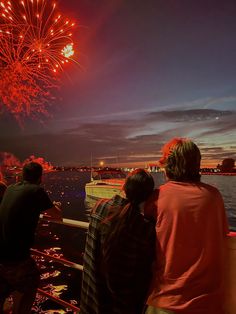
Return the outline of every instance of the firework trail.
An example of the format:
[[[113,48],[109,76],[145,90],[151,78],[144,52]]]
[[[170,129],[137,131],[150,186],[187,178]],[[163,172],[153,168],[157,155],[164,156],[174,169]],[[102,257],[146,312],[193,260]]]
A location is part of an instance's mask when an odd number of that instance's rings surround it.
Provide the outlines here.
[[[37,116],[38,113],[43,114],[47,114],[47,107],[53,97],[52,91],[57,85],[57,72],[63,71],[64,66],[67,64],[74,54],[72,37],[72,29],[74,25],[70,20],[64,17],[56,11],[56,4],[46,0],[39,0],[7,1],[2,0],[0,3],[0,108],[2,112],[7,111],[14,115],[18,119],[27,116]]]

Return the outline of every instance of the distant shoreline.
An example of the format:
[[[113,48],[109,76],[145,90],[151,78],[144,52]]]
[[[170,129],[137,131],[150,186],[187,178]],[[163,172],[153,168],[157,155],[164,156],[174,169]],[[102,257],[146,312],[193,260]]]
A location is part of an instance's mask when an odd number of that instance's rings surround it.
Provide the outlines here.
[[[235,172],[231,173],[227,173],[215,172],[216,173],[212,172],[201,172],[201,175],[217,175],[232,176],[236,176],[236,173]]]

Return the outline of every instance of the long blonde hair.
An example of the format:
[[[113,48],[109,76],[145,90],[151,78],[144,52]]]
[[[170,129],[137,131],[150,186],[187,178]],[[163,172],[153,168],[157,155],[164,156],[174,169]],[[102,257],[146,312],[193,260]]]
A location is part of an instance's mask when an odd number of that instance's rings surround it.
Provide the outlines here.
[[[167,177],[172,180],[177,181],[191,181],[196,182],[200,181],[200,170],[201,154],[199,149],[195,143],[188,139],[182,138],[173,138],[171,141],[164,145],[162,149],[163,155],[159,162],[165,169]]]

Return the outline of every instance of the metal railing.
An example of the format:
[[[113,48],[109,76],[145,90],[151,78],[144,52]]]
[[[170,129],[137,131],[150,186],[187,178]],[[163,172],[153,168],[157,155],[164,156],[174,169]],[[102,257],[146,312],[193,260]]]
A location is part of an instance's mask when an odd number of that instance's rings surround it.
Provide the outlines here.
[[[45,220],[52,223],[65,225],[68,226],[80,228],[84,229],[88,229],[89,223],[84,221],[73,220],[71,219],[63,218],[62,221],[52,220],[46,218],[44,214],[43,216],[42,213],[40,216],[41,220]]]
[[[53,256],[37,250],[35,249],[31,249],[31,252],[36,255],[43,256],[46,258],[50,259],[64,265],[65,266],[76,269],[81,271],[83,270],[83,266],[79,264],[72,262],[62,258],[56,257]]]
[[[80,311],[80,309],[74,305],[63,300],[54,296],[51,294],[50,294],[39,288],[38,288],[37,292],[44,296],[63,306],[65,308],[69,308],[75,313],[79,313]]]
[[[35,249],[31,249],[32,253],[32,254],[42,256],[48,259],[54,260],[54,261],[64,265],[65,266],[76,269],[80,271],[81,271],[83,270],[83,266],[67,260],[62,258],[55,257],[53,256],[37,250]],[[75,313],[79,313],[80,309],[74,305],[63,300],[39,288],[38,289],[38,293],[39,293],[44,296],[62,306],[66,309],[68,308],[72,310],[74,314]],[[87,229],[89,224],[88,222],[74,220],[62,218],[64,219],[61,221],[51,221],[47,219],[44,218],[46,217],[41,217],[42,219],[52,223],[60,224],[65,225],[70,227],[74,227],[78,228]],[[234,242],[236,244],[236,232],[231,232],[228,237],[228,239],[233,238],[235,239]],[[229,313],[235,313],[231,311],[230,311]],[[235,246],[236,249],[236,245]]]
[[[41,256],[59,263],[65,266],[81,271],[83,270],[83,266],[79,264],[72,262],[62,258],[56,257],[35,249],[31,249],[32,254],[35,255]],[[38,293],[59,304],[65,308],[69,308],[75,313],[79,313],[80,309],[74,305],[63,300],[39,288],[38,289]],[[41,219],[49,222],[52,223],[65,225],[70,227],[74,227],[78,228],[87,229],[89,224],[88,222],[74,220],[62,218],[64,219],[61,221],[54,221],[46,219],[42,216],[40,216]]]

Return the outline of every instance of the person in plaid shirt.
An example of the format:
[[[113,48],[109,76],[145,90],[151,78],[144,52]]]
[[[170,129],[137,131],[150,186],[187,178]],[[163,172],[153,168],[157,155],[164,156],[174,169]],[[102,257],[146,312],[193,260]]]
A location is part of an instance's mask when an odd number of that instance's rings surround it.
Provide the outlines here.
[[[142,312],[151,276],[151,268],[155,253],[155,221],[148,217],[145,217],[142,211],[142,206],[149,196],[153,193],[154,183],[152,176],[143,169],[137,169],[128,176],[123,188],[125,197],[117,195],[109,200],[102,199],[97,203],[92,211],[89,228],[87,236],[84,257],[84,265],[82,283],[80,309],[80,314],[141,314]]]

